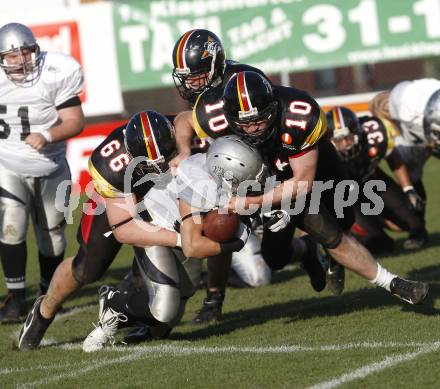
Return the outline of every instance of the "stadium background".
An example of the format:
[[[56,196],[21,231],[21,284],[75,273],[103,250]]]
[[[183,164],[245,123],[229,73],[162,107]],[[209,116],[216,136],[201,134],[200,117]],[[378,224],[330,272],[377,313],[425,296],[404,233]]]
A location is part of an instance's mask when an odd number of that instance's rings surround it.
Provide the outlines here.
[[[89,179],[87,171],[87,159],[91,151],[110,130],[141,109],[152,108],[164,113],[173,113],[188,108],[174,87],[171,75],[173,44],[182,33],[191,28],[207,28],[221,36],[228,58],[261,67],[276,84],[289,85],[306,90],[325,107],[337,104],[346,104],[359,113],[366,110],[368,101],[375,92],[386,89],[403,80],[440,76],[440,4],[438,0],[403,0],[399,1],[357,0],[240,0],[230,1],[204,0],[112,1],[56,0],[16,0],[1,11],[0,24],[16,21],[29,25],[35,33],[43,49],[61,51],[71,54],[82,64],[85,74],[86,86],[83,98],[87,127],[81,136],[69,141],[68,156],[74,182],[80,182],[83,189]]]

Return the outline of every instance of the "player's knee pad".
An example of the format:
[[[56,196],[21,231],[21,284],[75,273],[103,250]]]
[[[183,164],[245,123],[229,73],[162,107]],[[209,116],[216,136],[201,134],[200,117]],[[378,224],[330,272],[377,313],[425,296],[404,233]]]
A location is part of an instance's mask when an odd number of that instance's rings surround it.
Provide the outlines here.
[[[169,324],[174,323],[178,319],[178,315],[181,310],[181,305],[182,303],[179,289],[169,285],[159,284],[151,281],[149,291],[149,295],[150,299],[149,304],[149,308],[152,315],[158,322]]]
[[[94,282],[100,279],[108,268],[110,264],[102,261],[100,257],[95,257],[91,255],[87,249],[81,245],[77,253],[72,262],[72,273],[76,281],[82,285],[89,284]]]
[[[0,201],[0,240],[2,243],[14,245],[24,242],[26,238],[27,220],[28,215],[25,207],[19,206],[8,204],[7,198]]]
[[[324,210],[320,210],[318,214],[307,213],[304,217],[304,222],[302,228],[326,249],[335,249],[340,243],[343,236],[343,230],[334,217],[329,214]]]
[[[136,259],[138,263],[139,270],[148,291],[149,299],[149,308],[152,316],[158,321],[164,323],[173,323],[181,310],[182,298],[181,289],[181,275],[182,267],[172,249],[158,246],[154,246],[143,249],[135,247]]]

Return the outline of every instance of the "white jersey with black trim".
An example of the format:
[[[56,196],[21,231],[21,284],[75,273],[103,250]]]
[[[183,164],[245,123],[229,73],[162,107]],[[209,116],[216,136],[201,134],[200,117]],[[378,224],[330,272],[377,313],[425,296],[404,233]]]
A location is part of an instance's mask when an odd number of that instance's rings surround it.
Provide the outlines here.
[[[153,188],[148,192],[144,198],[144,204],[148,211],[152,219],[152,223],[170,230],[174,230],[176,222],[180,222],[180,214],[178,201],[181,199],[190,205],[203,211],[208,211],[217,206],[220,199],[220,195],[216,183],[208,171],[206,163],[206,154],[199,153],[191,156],[186,160],[181,162],[177,170],[177,174],[164,190],[160,190]]]
[[[65,157],[65,142],[58,142],[46,145],[40,152],[23,142],[30,133],[40,133],[48,129],[57,123],[58,117],[56,107],[76,96],[82,91],[83,83],[83,74],[78,62],[71,57],[63,54],[42,52],[41,73],[35,82],[19,86],[9,80],[4,72],[0,70],[0,164],[12,171],[25,176],[47,176],[57,169],[59,161]]]
[[[423,122],[424,112],[427,102],[434,92],[440,89],[440,80],[426,78],[412,81],[404,81],[397,84],[391,91],[389,101],[389,107],[392,118],[398,121],[401,129],[401,136],[404,140],[406,145],[425,147],[427,143],[423,127]]]

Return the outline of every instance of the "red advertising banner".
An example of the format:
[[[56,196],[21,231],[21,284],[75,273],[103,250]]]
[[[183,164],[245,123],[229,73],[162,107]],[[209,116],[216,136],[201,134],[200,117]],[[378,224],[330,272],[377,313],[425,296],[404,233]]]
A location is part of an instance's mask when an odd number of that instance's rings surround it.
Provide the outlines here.
[[[31,25],[30,27],[34,33],[41,48],[46,51],[59,52],[70,55],[77,60],[82,67],[83,67],[80,42],[78,29],[78,25],[76,21],[69,21],[71,22],[53,23],[35,25]],[[85,81],[83,93],[81,95],[81,99],[84,103],[86,100],[86,94],[87,84]]]

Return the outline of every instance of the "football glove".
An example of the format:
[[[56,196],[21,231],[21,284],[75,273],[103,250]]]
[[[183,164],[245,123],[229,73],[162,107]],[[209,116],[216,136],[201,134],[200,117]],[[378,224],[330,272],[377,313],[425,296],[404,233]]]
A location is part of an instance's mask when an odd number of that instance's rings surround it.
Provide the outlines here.
[[[406,195],[408,198],[415,212],[422,212],[424,208],[424,202],[422,198],[420,196],[415,190],[412,186],[408,186],[403,189],[403,190]]]
[[[271,232],[277,232],[287,227],[290,222],[290,216],[287,211],[283,210],[272,210],[274,211],[267,212],[263,214],[264,218],[264,228],[268,228]]]

